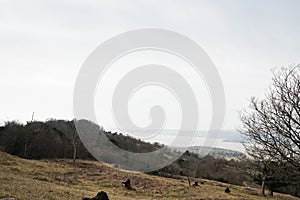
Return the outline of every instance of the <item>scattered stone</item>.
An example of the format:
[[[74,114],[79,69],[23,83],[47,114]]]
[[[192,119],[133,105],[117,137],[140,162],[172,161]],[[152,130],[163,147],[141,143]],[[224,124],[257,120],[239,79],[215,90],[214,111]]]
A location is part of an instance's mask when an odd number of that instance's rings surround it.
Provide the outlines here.
[[[124,182],[121,183],[124,184],[125,188],[129,190],[131,190],[132,189],[130,179],[128,179]]]
[[[191,186],[199,186],[198,181],[194,181],[196,182]]]
[[[103,191],[99,192],[95,197],[91,198],[84,198],[81,200],[109,200],[107,193]]]
[[[230,191],[229,187],[226,187],[225,192],[226,193],[230,193]]]

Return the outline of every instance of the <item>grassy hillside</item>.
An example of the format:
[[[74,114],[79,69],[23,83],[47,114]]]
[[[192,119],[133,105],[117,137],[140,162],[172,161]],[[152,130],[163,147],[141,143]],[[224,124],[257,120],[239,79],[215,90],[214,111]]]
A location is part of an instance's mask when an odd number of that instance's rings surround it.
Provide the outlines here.
[[[72,161],[67,159],[59,160],[45,160],[39,161],[22,159],[2,152],[0,152],[0,199],[6,197],[14,197],[18,199],[30,200],[35,199],[82,199],[82,197],[93,197],[101,190],[106,191],[110,199],[114,200],[139,199],[225,199],[256,199],[270,199],[256,195],[259,190],[235,186],[230,186],[231,190],[231,194],[225,194],[224,190],[227,185],[222,183],[207,180],[206,184],[196,187],[189,187],[185,177],[181,179],[170,179],[138,173],[119,171],[94,161],[79,160],[76,167],[71,166]],[[134,190],[128,191],[120,183],[128,178],[131,179]],[[276,194],[274,199],[298,199],[286,195]],[[193,179],[193,181],[204,181],[199,179]]]

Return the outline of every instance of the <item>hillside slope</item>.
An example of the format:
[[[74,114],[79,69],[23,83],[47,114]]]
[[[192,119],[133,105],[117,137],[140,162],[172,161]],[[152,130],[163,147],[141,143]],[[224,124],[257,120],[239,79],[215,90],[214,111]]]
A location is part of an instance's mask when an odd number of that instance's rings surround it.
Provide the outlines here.
[[[231,194],[225,194],[224,190],[227,185],[218,182],[206,180],[205,184],[198,187],[189,187],[185,177],[181,179],[170,179],[138,173],[120,171],[109,167],[95,161],[79,160],[76,167],[71,166],[72,161],[67,159],[59,160],[45,160],[39,161],[22,159],[2,152],[0,152],[0,198],[11,197],[24,200],[41,199],[82,199],[82,197],[93,197],[101,190],[106,191],[111,200],[142,199],[225,199],[254,199],[269,199],[255,195],[259,192],[255,189],[247,189],[243,187],[235,186],[230,186],[231,190]],[[134,190],[128,191],[120,183],[128,178],[131,179]],[[275,199],[288,199],[286,200],[298,199],[287,195],[275,194]],[[193,181],[204,181],[199,179],[193,179]]]

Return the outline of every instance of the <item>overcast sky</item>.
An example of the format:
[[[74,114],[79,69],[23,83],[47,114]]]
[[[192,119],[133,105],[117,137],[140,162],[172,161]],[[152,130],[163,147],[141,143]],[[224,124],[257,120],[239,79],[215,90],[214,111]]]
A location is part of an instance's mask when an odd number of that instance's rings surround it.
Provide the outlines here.
[[[246,1],[228,0],[218,1],[214,0],[200,1],[155,0],[147,1],[140,0],[136,1],[114,1],[110,0],[104,1],[55,1],[24,1],[0,0],[0,87],[1,91],[0,106],[0,123],[9,120],[29,121],[33,111],[37,120],[44,120],[48,118],[73,119],[73,89],[76,78],[81,66],[90,53],[100,44],[113,36],[129,30],[148,27],[155,27],[173,30],[187,36],[196,42],[204,49],[215,64],[223,81],[226,97],[226,119],[224,125],[224,129],[235,129],[239,124],[237,111],[247,106],[251,96],[262,97],[271,79],[271,69],[274,67],[300,63],[300,41],[300,1],[284,0],[280,1],[268,0],[250,0]],[[106,128],[114,128],[113,120],[109,120],[109,113],[100,111],[99,123]],[[132,108],[133,116],[143,115],[139,108],[134,108],[143,100],[138,97]],[[176,120],[171,120],[167,128],[177,128]],[[161,101],[168,105],[168,97],[162,97]],[[176,108],[171,105],[171,110],[177,113]],[[204,108],[203,116],[209,115]]]

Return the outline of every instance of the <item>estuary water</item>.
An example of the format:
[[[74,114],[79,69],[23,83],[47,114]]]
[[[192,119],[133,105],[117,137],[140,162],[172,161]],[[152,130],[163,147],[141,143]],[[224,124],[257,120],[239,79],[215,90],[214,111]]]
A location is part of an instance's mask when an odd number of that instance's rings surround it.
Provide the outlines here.
[[[197,146],[204,146],[220,148],[232,150],[241,152],[245,154],[245,150],[242,144],[242,135],[238,132],[234,130],[211,131],[209,134],[208,131],[182,131],[178,135],[178,130],[168,129],[167,130],[157,131],[152,130],[152,131],[137,132],[135,131],[126,131],[127,134],[133,137],[138,138],[147,142],[153,143],[156,142],[173,147]],[[177,136],[176,142],[174,144],[174,140]]]

